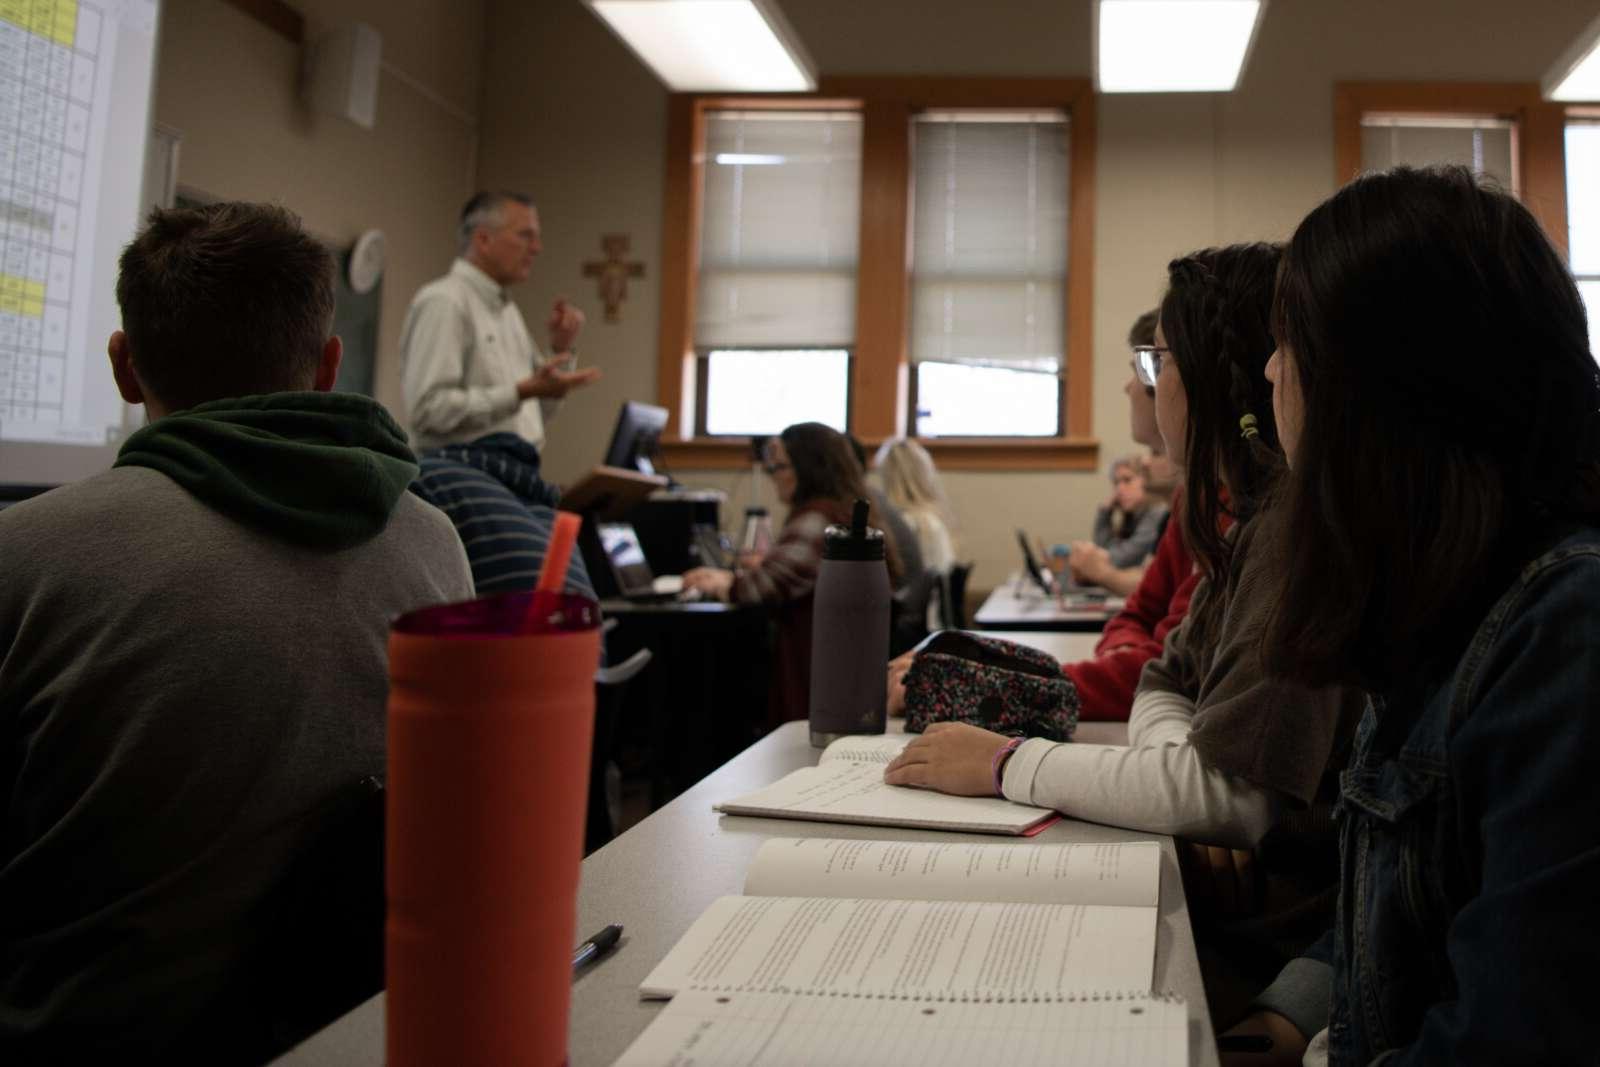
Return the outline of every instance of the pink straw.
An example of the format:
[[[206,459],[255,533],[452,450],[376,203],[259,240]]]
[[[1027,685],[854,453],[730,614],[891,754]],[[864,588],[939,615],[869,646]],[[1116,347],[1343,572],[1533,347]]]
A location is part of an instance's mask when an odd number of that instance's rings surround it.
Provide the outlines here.
[[[581,518],[577,514],[565,511],[557,511],[551,537],[536,587],[536,592],[559,593],[563,588],[573,547],[581,526]]]

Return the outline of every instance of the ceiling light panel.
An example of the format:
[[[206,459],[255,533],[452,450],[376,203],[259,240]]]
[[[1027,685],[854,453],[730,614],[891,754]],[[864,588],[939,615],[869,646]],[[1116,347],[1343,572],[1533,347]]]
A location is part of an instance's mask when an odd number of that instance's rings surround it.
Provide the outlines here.
[[[1096,73],[1098,90],[1106,93],[1231,91],[1236,87],[1266,4],[1263,0],[1098,0],[1096,10]]]
[[[765,0],[584,0],[595,13],[671,90],[683,92],[771,92],[815,90],[816,84],[809,58],[775,6]]]

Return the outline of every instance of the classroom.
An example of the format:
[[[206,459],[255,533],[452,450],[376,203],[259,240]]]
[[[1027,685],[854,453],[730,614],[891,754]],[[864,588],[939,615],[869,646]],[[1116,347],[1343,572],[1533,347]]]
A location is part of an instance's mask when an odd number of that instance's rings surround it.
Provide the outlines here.
[[[1569,1005],[1600,951],[1571,903],[1600,889],[1600,837],[1585,819],[1600,764],[1600,361],[1600,0],[17,0],[0,10],[0,1061],[286,1064],[1025,1063],[1164,1064],[1593,1063],[1593,1041]]]

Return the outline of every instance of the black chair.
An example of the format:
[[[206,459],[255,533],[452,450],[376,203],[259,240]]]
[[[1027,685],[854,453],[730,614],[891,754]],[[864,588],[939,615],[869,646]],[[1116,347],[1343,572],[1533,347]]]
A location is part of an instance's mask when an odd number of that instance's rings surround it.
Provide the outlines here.
[[[939,588],[941,621],[945,629],[965,629],[968,625],[965,608],[965,595],[970,576],[975,564],[971,562],[954,565],[942,578]]]
[[[592,852],[613,839],[620,815],[620,776],[613,759],[618,724],[621,718],[627,684],[649,664],[653,655],[649,649],[640,649],[621,663],[596,669],[595,729],[592,747],[585,838],[585,854]]]
[[[889,657],[893,658],[909,650],[927,636],[927,619],[929,606],[936,592],[940,590],[943,575],[932,569],[919,572],[894,593],[892,603]]]

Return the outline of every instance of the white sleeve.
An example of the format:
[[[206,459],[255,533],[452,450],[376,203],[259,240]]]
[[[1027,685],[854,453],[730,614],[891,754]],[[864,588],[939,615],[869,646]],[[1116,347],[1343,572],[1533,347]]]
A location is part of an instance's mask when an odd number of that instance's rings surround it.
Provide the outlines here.
[[[1252,849],[1277,820],[1280,803],[1276,795],[1245,780],[1208,769],[1185,738],[1132,747],[1052,742],[1038,737],[1025,741],[1007,761],[1002,782],[1004,795],[1013,801],[1051,808],[1075,818],[1233,848]],[[1160,725],[1160,733],[1171,729],[1170,725]]]
[[[1129,745],[1146,746],[1186,742],[1197,709],[1194,701],[1184,694],[1160,688],[1141,687],[1135,694],[1129,718]]]
[[[402,386],[408,421],[412,430],[438,437],[485,428],[514,414],[522,404],[515,385],[471,386],[465,385],[465,354],[471,330],[461,309],[446,295],[437,294],[415,303],[408,313],[401,336]]]

